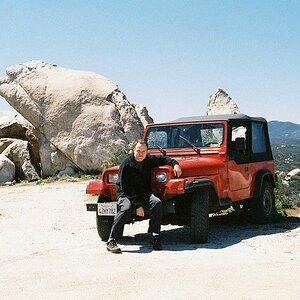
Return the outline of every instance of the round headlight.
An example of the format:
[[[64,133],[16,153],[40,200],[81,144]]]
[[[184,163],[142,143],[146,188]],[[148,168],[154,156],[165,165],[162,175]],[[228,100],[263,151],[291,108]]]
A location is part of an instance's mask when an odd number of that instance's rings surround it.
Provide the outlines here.
[[[110,173],[112,174],[108,174],[108,183],[116,183],[118,179],[118,174],[116,173]]]
[[[160,183],[163,183],[167,181],[167,173],[165,172],[158,172],[160,173],[156,173],[156,181]]]

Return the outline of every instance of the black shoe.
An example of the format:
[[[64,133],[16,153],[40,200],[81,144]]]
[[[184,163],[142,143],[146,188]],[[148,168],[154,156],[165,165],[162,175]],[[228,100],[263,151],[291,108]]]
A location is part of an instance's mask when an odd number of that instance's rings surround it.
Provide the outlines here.
[[[121,249],[118,246],[116,240],[112,239],[111,240],[107,242],[107,250],[113,253],[118,253],[118,254],[122,253]]]
[[[152,240],[153,250],[160,251],[158,250],[162,250],[162,244],[161,246],[159,235],[154,235],[156,236],[152,236]]]

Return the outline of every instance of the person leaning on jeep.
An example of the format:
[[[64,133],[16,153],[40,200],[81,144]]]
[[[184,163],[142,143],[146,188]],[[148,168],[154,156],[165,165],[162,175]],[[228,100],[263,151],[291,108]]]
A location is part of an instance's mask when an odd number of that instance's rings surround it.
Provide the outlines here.
[[[118,180],[116,185],[116,189],[119,208],[118,212],[114,219],[109,238],[107,242],[107,250],[113,253],[122,253],[121,249],[118,247],[116,239],[120,234],[125,223],[130,216],[133,209],[135,209],[137,215],[143,217],[145,212],[149,212],[150,216],[148,233],[150,233],[154,250],[161,250],[162,248],[159,237],[160,233],[162,217],[162,205],[161,200],[152,194],[151,187],[151,171],[155,166],[169,165],[173,166],[175,176],[180,178],[182,171],[177,161],[167,156],[159,155],[152,155],[148,154],[148,146],[146,142],[142,140],[138,140],[135,145],[133,152],[128,157],[124,159],[120,166]]]

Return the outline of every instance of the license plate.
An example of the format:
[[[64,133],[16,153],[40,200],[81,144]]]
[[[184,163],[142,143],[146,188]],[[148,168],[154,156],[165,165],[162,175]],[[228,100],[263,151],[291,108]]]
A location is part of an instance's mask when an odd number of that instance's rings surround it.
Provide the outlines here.
[[[115,202],[108,202],[104,203],[98,203],[98,215],[107,216],[115,216],[117,213],[117,203]]]

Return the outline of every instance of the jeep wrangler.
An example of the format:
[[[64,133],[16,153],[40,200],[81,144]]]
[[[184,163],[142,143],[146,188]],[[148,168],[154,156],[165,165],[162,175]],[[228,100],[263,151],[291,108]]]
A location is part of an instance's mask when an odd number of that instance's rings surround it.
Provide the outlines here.
[[[153,124],[146,126],[143,138],[148,142],[150,154],[156,155],[161,154],[170,156],[178,161],[183,171],[181,178],[175,178],[171,165],[154,168],[152,175],[152,192],[161,199],[163,204],[163,224],[190,225],[190,238],[192,243],[204,243],[208,241],[209,223],[209,213],[229,208],[242,206],[248,210],[253,221],[257,223],[266,223],[271,222],[275,212],[275,198],[274,194],[275,180],[275,173],[274,162],[269,139],[267,123],[264,118],[252,117],[242,114],[218,115],[182,118],[172,122],[160,124]],[[89,194],[98,195],[98,203],[87,203],[87,211],[96,211],[96,221],[98,233],[102,240],[108,239],[114,216],[117,211],[117,204],[115,184],[117,180],[119,166],[104,169],[102,179],[89,182],[86,192]],[[135,215],[127,223],[143,219]]]

